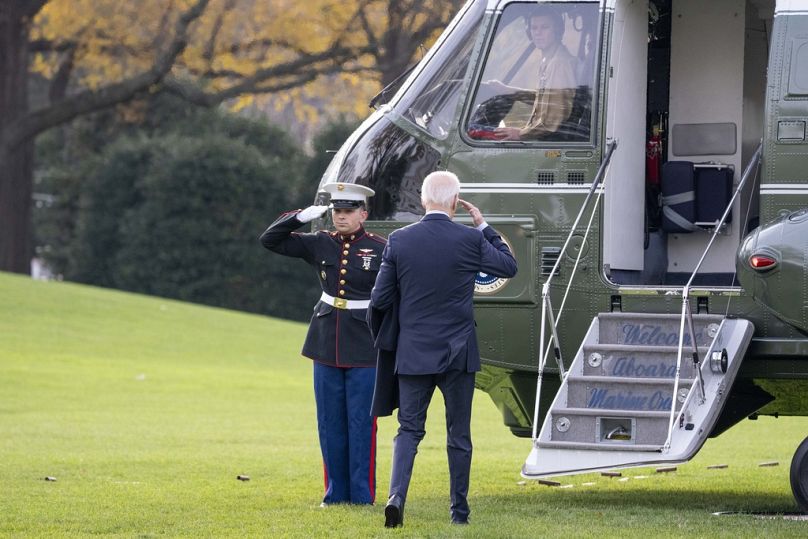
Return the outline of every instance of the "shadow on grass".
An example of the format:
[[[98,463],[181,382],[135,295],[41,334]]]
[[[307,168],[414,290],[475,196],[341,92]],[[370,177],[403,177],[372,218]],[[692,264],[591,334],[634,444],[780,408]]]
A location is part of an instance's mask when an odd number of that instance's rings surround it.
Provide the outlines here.
[[[764,492],[732,491],[728,490],[689,488],[685,490],[674,490],[645,485],[641,488],[615,490],[595,487],[591,488],[576,486],[569,490],[538,485],[526,485],[521,492],[499,495],[478,495],[473,497],[473,503],[486,510],[511,512],[524,510],[535,514],[536,510],[550,513],[561,509],[565,511],[599,511],[605,508],[618,511],[651,510],[658,512],[717,512],[721,511],[739,513],[794,513],[798,510],[791,496]]]
[[[607,490],[606,484],[578,492],[568,489],[530,485],[507,493],[487,494],[482,487],[470,495],[471,527],[459,527],[449,524],[449,493],[411,494],[408,500],[404,527],[394,531],[384,529],[384,501],[378,500],[374,507],[347,506],[315,513],[309,531],[327,531],[333,537],[377,536],[453,537],[460,536],[485,537],[647,537],[660,536],[679,537],[745,537],[750,536],[804,537],[803,522],[786,522],[783,513],[794,515],[795,509],[789,497],[770,493],[721,492],[695,489],[678,491],[662,488]],[[714,516],[717,511],[731,511],[729,516]],[[749,514],[752,512],[771,513],[770,517]]]

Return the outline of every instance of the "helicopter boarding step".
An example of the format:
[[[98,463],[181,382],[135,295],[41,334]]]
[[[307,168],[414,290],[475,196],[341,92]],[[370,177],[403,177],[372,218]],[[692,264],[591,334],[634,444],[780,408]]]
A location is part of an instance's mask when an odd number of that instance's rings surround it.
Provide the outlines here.
[[[715,424],[753,334],[753,324],[747,320],[702,314],[692,316],[699,363],[695,365],[689,328],[685,327],[678,383],[674,396],[681,317],[677,315],[633,313],[601,313],[594,319],[545,419],[540,433],[522,469],[525,478],[581,473],[604,469],[687,461],[698,451]],[[669,446],[666,446],[674,401],[675,415]],[[699,369],[704,390],[700,389]]]

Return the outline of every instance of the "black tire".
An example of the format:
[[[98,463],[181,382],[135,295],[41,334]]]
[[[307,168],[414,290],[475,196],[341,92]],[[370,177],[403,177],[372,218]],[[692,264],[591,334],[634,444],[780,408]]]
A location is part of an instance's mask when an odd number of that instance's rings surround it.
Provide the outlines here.
[[[808,438],[805,438],[798,447],[792,459],[790,471],[790,482],[794,498],[800,510],[804,513],[808,513]]]

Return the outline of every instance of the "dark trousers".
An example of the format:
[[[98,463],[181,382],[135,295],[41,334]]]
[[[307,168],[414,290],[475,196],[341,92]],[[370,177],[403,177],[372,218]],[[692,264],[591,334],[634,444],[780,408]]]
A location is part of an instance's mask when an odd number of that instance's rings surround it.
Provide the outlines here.
[[[369,504],[375,502],[376,432],[376,418],[371,416],[370,412],[375,376],[375,368],[337,368],[314,362],[314,388],[317,412],[319,438],[324,467],[325,494],[323,499],[324,503],[344,503]]]
[[[439,387],[444,397],[446,414],[447,449],[450,479],[451,517],[463,520],[467,518],[470,512],[467,500],[472,453],[470,423],[475,374],[459,370],[451,370],[443,373],[428,375],[398,375],[399,390],[398,433],[394,440],[390,492],[390,496],[397,495],[406,500],[408,489],[418,445],[425,435],[425,423],[428,409],[435,387]]]

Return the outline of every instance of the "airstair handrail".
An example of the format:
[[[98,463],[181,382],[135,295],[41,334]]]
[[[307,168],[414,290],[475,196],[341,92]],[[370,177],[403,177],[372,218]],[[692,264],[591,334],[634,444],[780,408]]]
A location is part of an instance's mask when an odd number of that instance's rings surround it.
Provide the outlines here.
[[[746,168],[743,173],[741,179],[719,221],[715,227],[711,236],[710,240],[684,288],[688,289],[691,287],[696,275],[704,261],[721,228],[726,221],[731,211],[735,201],[748,179],[753,170],[759,165],[762,153],[762,141],[757,148]]]
[[[585,199],[576,217],[555,263],[542,288],[541,297],[542,309],[540,327],[539,355],[537,385],[532,431],[532,437],[534,444],[538,435],[538,419],[540,408],[541,386],[549,348],[551,343],[555,344],[554,351],[562,379],[565,375],[562,358],[559,351],[556,327],[562,311],[583,251],[580,249],[573,268],[557,318],[553,315],[549,289],[552,278],[556,273],[580,221],[597,189],[604,179],[614,151],[618,144],[618,140],[612,139],[607,142],[606,153],[595,176]],[[547,352],[545,352],[545,329],[549,315],[552,335],[547,344]],[[584,241],[588,235],[595,213],[596,206],[594,207],[586,230]]]
[[[697,381],[693,384],[699,386],[702,402],[705,400],[703,379],[701,374],[700,363],[691,309],[689,303],[689,295],[693,282],[717,236],[729,215],[736,199],[754,170],[758,171],[762,153],[762,141],[754,153],[743,173],[742,177],[720,219],[716,224],[710,239],[692,273],[689,279],[682,289],[682,302],[676,366],[667,438],[662,451],[667,451],[670,447],[676,412],[677,396],[680,377],[680,373],[684,342],[684,330],[687,323],[691,341],[693,360],[697,377]]]
[[[606,154],[591,185],[586,197],[575,219],[563,246],[548,278],[544,285],[543,293],[548,288],[553,276],[558,269],[564,254],[569,245],[572,237],[588,204],[601,182],[611,159],[612,155],[618,144],[618,140],[610,140],[607,144],[607,149]]]

